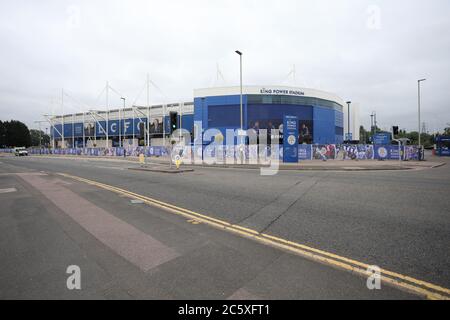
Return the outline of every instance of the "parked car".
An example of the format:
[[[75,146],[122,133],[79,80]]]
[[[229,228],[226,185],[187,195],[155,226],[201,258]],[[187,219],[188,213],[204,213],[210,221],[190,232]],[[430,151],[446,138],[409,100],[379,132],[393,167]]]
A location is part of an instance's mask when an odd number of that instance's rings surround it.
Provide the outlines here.
[[[25,147],[16,147],[15,149],[14,147],[14,152],[15,156],[28,156],[28,152]]]

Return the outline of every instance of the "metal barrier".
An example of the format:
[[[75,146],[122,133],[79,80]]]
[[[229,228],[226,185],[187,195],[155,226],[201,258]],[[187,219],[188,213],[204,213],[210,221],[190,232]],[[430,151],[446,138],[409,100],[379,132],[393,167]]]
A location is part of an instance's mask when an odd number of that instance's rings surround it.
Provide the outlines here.
[[[401,146],[401,149],[396,145],[363,145],[316,144],[312,145],[298,145],[299,161],[306,160],[372,160],[376,159],[389,160],[419,160],[419,150],[417,146]],[[148,157],[156,157],[167,156],[168,152],[166,148],[162,146],[149,146],[151,147],[107,148],[71,148],[59,149],[37,148],[28,148],[29,154],[40,155],[70,155],[101,156],[118,157],[131,156],[138,157],[141,153]],[[215,158],[220,161],[232,158],[237,159],[239,154],[238,146],[225,146],[219,145],[215,147],[207,146],[192,146],[178,147],[183,149],[182,153],[187,154],[191,156],[196,155],[203,159],[206,157]],[[250,146],[246,145],[244,152],[245,160],[263,158],[269,158],[276,157],[273,152],[270,146]],[[282,159],[283,151],[282,146],[279,146],[279,158]],[[1,152],[6,152],[12,149],[0,149]]]

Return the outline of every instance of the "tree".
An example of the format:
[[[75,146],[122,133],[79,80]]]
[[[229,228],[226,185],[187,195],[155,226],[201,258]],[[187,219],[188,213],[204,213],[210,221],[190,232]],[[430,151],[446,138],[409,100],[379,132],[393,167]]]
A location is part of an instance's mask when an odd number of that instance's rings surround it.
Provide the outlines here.
[[[365,130],[365,129],[361,124],[360,129],[360,143],[364,144],[369,143],[371,135],[371,133]]]
[[[407,138],[410,140],[410,144],[418,145],[418,132],[416,131],[408,132],[405,130],[400,130],[399,133],[398,138]],[[435,140],[434,135],[431,135],[427,133],[421,133],[421,145],[428,147],[432,146],[435,142]]]
[[[6,132],[5,123],[1,121],[0,122],[0,148],[2,148],[6,147]]]
[[[50,139],[49,135],[45,134],[42,130],[38,130],[32,129],[30,130],[31,142],[31,146],[46,146],[50,143]]]
[[[448,128],[447,126],[444,130],[444,135],[446,136],[450,136],[450,125]]]
[[[15,120],[3,122],[0,126],[0,130],[1,146],[6,147],[29,147],[31,144],[31,138],[30,133],[27,126],[23,123]]]

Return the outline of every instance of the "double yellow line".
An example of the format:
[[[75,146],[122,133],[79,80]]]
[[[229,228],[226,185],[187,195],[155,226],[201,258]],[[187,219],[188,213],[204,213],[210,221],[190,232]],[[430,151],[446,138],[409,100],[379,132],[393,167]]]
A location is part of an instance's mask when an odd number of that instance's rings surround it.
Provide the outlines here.
[[[186,209],[126,190],[120,188],[83,178],[63,173],[58,173],[59,175],[79,181],[132,198],[140,200],[149,205],[160,208],[166,211],[221,229],[234,233],[247,238],[253,239],[276,248],[282,249],[302,256],[315,261],[341,269],[346,270],[365,277],[370,277],[373,273],[368,270],[370,265],[318,249],[290,241],[263,233],[211,217]],[[435,300],[450,300],[450,290],[446,288],[427,282],[384,269],[381,269],[381,279],[383,282],[421,296],[428,299]]]

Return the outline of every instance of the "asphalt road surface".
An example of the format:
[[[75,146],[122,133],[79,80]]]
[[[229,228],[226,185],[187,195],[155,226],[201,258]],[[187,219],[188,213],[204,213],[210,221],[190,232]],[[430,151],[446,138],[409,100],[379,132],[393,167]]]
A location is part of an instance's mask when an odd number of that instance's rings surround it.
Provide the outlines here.
[[[422,280],[440,287],[438,292],[445,295],[450,287],[450,164],[432,169],[402,171],[320,172],[281,171],[275,177],[259,176],[259,170],[198,168],[193,172],[178,174],[132,171],[128,162],[101,160],[1,156],[0,164],[0,299],[142,299],[416,299],[422,297],[398,285],[383,282],[380,290],[369,290],[366,284],[367,278],[357,273],[343,270],[339,265],[317,261],[267,243],[221,229],[127,196],[92,184],[59,175],[63,173],[119,188],[257,232],[370,265],[374,265],[413,279],[413,285]],[[67,268],[72,265],[79,266],[81,273],[81,290],[69,290],[66,285]]]

